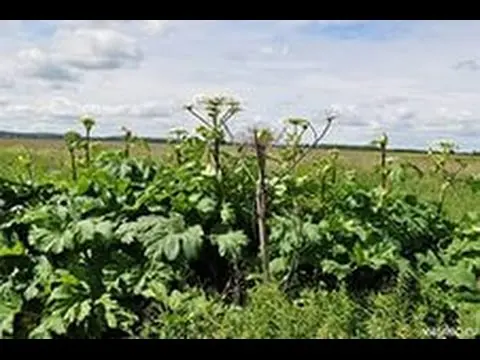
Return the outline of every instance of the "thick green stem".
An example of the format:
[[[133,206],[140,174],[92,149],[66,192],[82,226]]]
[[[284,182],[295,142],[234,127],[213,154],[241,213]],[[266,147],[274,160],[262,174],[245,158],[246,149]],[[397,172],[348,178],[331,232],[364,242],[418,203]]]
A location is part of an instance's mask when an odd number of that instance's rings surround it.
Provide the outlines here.
[[[386,144],[387,143],[383,142],[381,144],[381,173],[382,181],[381,179],[382,184],[382,188],[386,189],[387,185],[387,178],[386,159]]]
[[[87,166],[90,166],[90,145],[91,137],[90,135],[91,131],[88,127],[86,130],[86,136],[85,153]]]
[[[75,153],[73,149],[69,149],[71,166],[72,172],[72,177],[73,181],[76,181],[77,179],[77,173],[76,158]]]

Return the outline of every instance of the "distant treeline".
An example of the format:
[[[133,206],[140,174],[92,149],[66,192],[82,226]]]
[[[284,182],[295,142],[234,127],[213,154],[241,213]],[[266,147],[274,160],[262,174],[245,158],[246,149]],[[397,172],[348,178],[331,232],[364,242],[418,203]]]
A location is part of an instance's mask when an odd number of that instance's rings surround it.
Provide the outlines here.
[[[27,133],[0,131],[0,139],[7,139],[48,140],[63,140],[64,136],[63,134],[49,133]],[[377,147],[370,145],[358,145],[336,144],[320,144],[315,147],[321,149],[333,149],[357,151],[378,151]],[[390,148],[389,151],[396,153],[411,153],[426,154],[427,150],[420,149],[398,148]],[[104,137],[92,137],[92,140],[96,141],[111,142],[116,142],[123,141],[123,136],[106,136]],[[163,138],[155,138],[143,137],[144,140],[150,143],[165,144],[169,141]],[[465,152],[459,151],[458,154],[465,155],[472,155],[476,156],[480,155],[480,151],[475,150],[470,152]],[[276,147],[281,147],[281,145],[276,145]],[[232,145],[236,145],[233,142]]]

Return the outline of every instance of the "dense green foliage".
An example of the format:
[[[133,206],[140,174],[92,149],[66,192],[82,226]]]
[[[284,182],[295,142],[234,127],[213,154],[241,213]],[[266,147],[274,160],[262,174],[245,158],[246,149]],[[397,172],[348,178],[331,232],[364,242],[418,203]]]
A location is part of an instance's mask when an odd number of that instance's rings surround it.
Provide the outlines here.
[[[381,163],[377,186],[364,186],[352,172],[337,167],[335,152],[303,169],[299,164],[306,149],[299,145],[308,123],[298,119],[289,120],[286,146],[277,165],[268,171],[266,188],[268,193],[267,231],[270,281],[261,280],[262,266],[256,208],[258,154],[247,152],[223,152],[221,148],[228,130],[227,121],[237,111],[237,104],[213,98],[205,104],[211,124],[204,125],[194,134],[178,133],[171,161],[158,163],[150,156],[133,158],[129,150],[139,142],[130,132],[126,132],[124,149],[119,151],[95,151],[88,140],[95,122],[85,118],[86,136],[68,132],[66,138],[72,166],[70,178],[26,177],[16,182],[4,180],[0,184],[0,338],[242,338],[447,337],[446,329],[460,337],[480,336],[480,218],[469,213],[460,221],[453,221],[443,213],[442,204],[456,178],[446,169],[451,149],[444,146],[441,151],[432,154],[432,163],[442,182],[437,203],[421,201],[400,186],[405,177],[418,176],[407,164]],[[473,189],[478,181],[470,179]],[[222,106],[228,116],[221,116]]]

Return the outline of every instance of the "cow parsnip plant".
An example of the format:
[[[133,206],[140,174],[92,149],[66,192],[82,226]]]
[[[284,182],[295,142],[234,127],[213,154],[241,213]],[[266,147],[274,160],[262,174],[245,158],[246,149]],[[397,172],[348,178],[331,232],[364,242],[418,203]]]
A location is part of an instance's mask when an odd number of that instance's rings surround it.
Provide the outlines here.
[[[436,203],[425,203],[397,186],[407,166],[396,168],[384,159],[381,180],[374,186],[360,185],[353,173],[339,168],[337,151],[309,165],[298,166],[308,151],[299,141],[311,125],[307,120],[290,118],[287,146],[265,175],[268,195],[267,227],[270,283],[257,284],[262,270],[256,217],[257,161],[253,152],[227,151],[224,147],[229,130],[227,123],[241,109],[238,101],[218,97],[202,101],[205,117],[190,106],[186,109],[204,123],[192,134],[177,130],[171,160],[160,162],[150,156],[135,158],[130,150],[138,141],[130,130],[126,130],[124,148],[117,151],[92,151],[90,142],[95,120],[84,118],[85,136],[69,132],[65,138],[71,162],[71,176],[63,181],[39,181],[29,177],[19,182],[0,180],[0,338],[321,338],[446,337],[438,328],[456,329],[463,335],[462,326],[479,329],[480,219],[473,213],[459,222],[447,218]],[[446,152],[440,161],[439,176],[451,186],[456,180],[440,170],[448,159]],[[468,334],[471,338],[479,333],[472,330]]]

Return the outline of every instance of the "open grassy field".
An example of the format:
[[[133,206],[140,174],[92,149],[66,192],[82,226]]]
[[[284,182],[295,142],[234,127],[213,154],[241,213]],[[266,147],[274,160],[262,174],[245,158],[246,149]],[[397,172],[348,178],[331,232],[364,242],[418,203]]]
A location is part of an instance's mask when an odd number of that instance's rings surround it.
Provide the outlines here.
[[[18,155],[27,154],[31,156],[36,175],[40,178],[54,172],[69,172],[69,159],[67,150],[64,140],[32,139],[0,139],[0,160],[3,164],[0,170],[0,174],[9,178],[18,174]],[[451,161],[447,166],[453,171],[459,168],[454,159],[460,160],[467,165],[459,174],[454,186],[450,190],[445,202],[445,209],[453,218],[458,219],[465,215],[466,213],[480,209],[480,196],[474,194],[469,186],[462,181],[463,180],[480,173],[480,155],[454,155]],[[409,152],[396,152],[392,151],[387,154],[397,162],[407,162],[415,165],[426,173],[421,179],[412,171],[403,184],[406,191],[416,194],[422,199],[433,201],[437,199],[441,180],[436,176],[431,176],[429,172],[433,166],[433,162],[427,153]],[[372,150],[342,149],[339,153],[339,166],[345,169],[355,170],[359,178],[366,184],[372,185],[378,182],[378,175],[373,174],[374,169],[378,166],[380,159],[380,152]],[[170,145],[158,143],[149,144],[153,158],[159,161],[164,160],[173,153]],[[330,150],[325,149],[315,149],[305,158],[303,166],[307,168],[316,161],[327,156]],[[99,141],[95,143],[98,149],[122,149],[123,142],[105,141]],[[133,149],[133,154],[140,155],[145,155],[146,151],[142,148]],[[272,156],[276,156],[274,150]],[[229,150],[234,151],[231,146]]]

